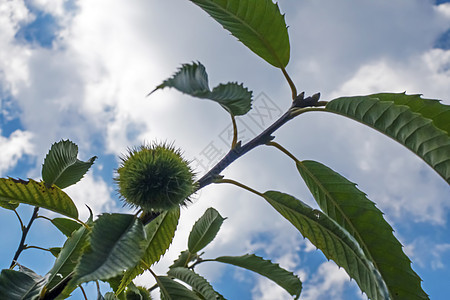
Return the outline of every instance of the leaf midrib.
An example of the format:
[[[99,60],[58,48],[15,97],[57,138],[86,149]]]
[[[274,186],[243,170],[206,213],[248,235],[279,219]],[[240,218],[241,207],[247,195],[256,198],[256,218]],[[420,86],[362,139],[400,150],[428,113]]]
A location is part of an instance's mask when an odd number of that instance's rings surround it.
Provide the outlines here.
[[[243,20],[242,20],[235,15],[231,13],[216,3],[211,1],[211,5],[217,8],[221,11],[224,12],[229,15],[233,19],[240,23],[250,30],[264,45],[269,51],[269,52],[273,57],[279,65],[280,68],[284,69],[284,65],[276,54],[276,53],[272,46],[260,35],[258,31],[257,31],[249,24]]]
[[[294,209],[286,205],[278,203],[277,201],[271,200],[272,201],[277,204],[288,210],[291,214],[296,215],[296,213],[302,215],[302,216],[320,226],[322,232],[322,230],[333,236],[343,245],[344,249],[349,249],[355,256],[362,266],[364,266],[372,278],[372,273],[369,267],[360,256],[362,254],[364,255],[364,253],[357,253],[355,248],[354,249],[345,242],[343,241],[341,237],[337,236],[334,232],[329,230],[321,224],[309,216]],[[347,255],[345,255],[348,264],[350,267],[350,263],[348,263]],[[359,276],[361,281],[363,280],[363,276]],[[374,292],[377,294],[380,292],[378,290]],[[311,225],[307,221],[309,228]],[[314,232],[314,229],[310,231]],[[373,281],[377,282],[377,279]],[[371,285],[369,282],[369,286]],[[270,196],[269,199],[271,199]],[[375,285],[378,286],[378,284]],[[359,270],[358,273],[359,275]]]

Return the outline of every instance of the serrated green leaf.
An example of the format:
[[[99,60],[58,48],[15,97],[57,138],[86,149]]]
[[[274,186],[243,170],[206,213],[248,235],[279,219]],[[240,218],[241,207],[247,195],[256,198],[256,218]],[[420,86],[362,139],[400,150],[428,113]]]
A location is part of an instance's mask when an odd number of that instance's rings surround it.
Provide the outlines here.
[[[74,184],[82,179],[82,178],[94,162],[96,158],[95,156],[84,162],[77,159],[78,151],[78,146],[74,143],[68,140],[61,140],[61,141],[53,144],[49,152],[46,156],[42,169],[42,178],[48,188],[54,184],[62,189]]]
[[[190,0],[204,10],[234,36],[256,54],[275,67],[282,68],[286,67],[290,58],[290,48],[289,37],[284,17],[280,12],[278,5],[269,0]]]
[[[180,280],[192,287],[194,291],[198,292],[203,298],[209,300],[214,300],[218,298],[218,294],[213,288],[207,280],[198,274],[191,270],[186,268],[179,267],[169,269],[168,275]]]
[[[78,262],[83,252],[83,250],[88,243],[88,230],[84,227],[80,227],[78,230],[74,231],[72,235],[67,239],[62,248],[57,258],[53,267],[49,272],[49,280],[46,288],[50,291],[63,280],[67,280],[67,277],[73,273]],[[73,291],[75,287],[68,287],[64,290],[63,294],[68,296]]]
[[[226,84],[220,84],[212,90],[212,91],[207,98],[219,103],[223,107],[231,114],[236,116],[241,115],[245,115],[251,108],[252,92],[243,86],[243,84],[239,84],[236,82],[230,82]]]
[[[122,274],[123,271],[135,266],[142,256],[144,248],[145,238],[144,228],[142,222],[133,215],[125,214],[103,214],[94,222],[94,226],[90,235],[89,249],[84,252],[76,268],[73,280],[73,284],[79,284],[94,280],[104,280]]]
[[[450,120],[450,106],[441,104],[436,100],[422,99],[417,95],[395,94],[385,93],[366,96],[344,97],[338,98],[331,101],[326,105],[326,110],[335,113],[351,118],[373,128],[390,137],[402,144],[424,160],[428,164],[441,176],[450,184],[450,138],[449,134]]]
[[[366,256],[356,240],[340,225],[321,211],[313,209],[299,200],[289,195],[274,191],[268,191],[263,194],[264,198],[284,217],[296,227],[304,237],[308,238],[315,246],[321,250],[328,259],[332,259],[338,266],[342,267],[346,270],[350,277],[356,281],[362,291],[366,293],[370,299],[377,300],[388,299],[389,295],[385,284],[377,270]]]
[[[62,249],[62,247],[52,247],[50,248],[49,249],[50,253],[55,257],[58,257]]]
[[[68,195],[61,190],[61,189],[54,185],[49,188],[42,182],[37,182],[31,179],[27,181],[8,178],[0,178],[0,201],[8,203],[12,201],[18,203],[23,203],[48,209],[75,219],[78,217],[78,212],[75,205]]]
[[[294,274],[282,268],[277,264],[273,263],[269,260],[265,260],[262,258],[253,254],[247,254],[242,256],[224,256],[216,258],[215,260],[220,262],[229,264],[250,270],[259,274],[271,280],[287,291],[291,295],[296,297],[297,300],[302,290],[302,284],[299,278]]]
[[[163,212],[151,222],[145,226],[146,238],[144,254],[141,257],[140,261],[133,268],[128,270],[124,275],[120,286],[117,293],[121,293],[130,283],[135,277],[141,274],[162,257],[169,247],[174,237],[180,214],[180,210],[178,206],[177,208],[172,210]]]
[[[68,237],[70,237],[74,231],[78,230],[82,225],[70,219],[62,218],[55,218],[50,221],[62,232],[62,233]]]
[[[183,285],[166,276],[157,276],[157,283],[160,289],[161,293],[161,299],[164,300],[202,300],[194,292],[188,289]]]
[[[392,227],[384,220],[382,212],[376,208],[375,204],[367,198],[365,194],[358,189],[356,185],[327,167],[317,162],[311,161],[297,162],[297,167],[305,182],[322,210],[351,234],[358,241],[366,255],[378,270],[386,284],[392,299],[429,299],[421,287],[421,280],[411,267],[411,262],[402,250],[402,245],[394,236]]]
[[[198,257],[197,254],[193,254],[191,253],[187,250],[183,251],[182,251],[179,256],[173,263],[169,268],[183,267],[187,267],[188,263],[194,260]]]
[[[196,253],[208,245],[215,237],[220,229],[222,224],[225,219],[220,215],[218,211],[213,208],[208,208],[204,214],[194,225],[190,233],[188,240],[188,248],[190,253]]]
[[[209,90],[208,77],[205,67],[200,63],[193,63],[191,64],[183,64],[181,68],[171,77],[155,88],[150,94],[159,89],[162,89],[166,87],[172,87],[183,93],[199,98],[212,100],[218,103],[232,115],[236,116],[246,114],[251,108],[252,92],[250,91],[241,84],[230,82],[226,84],[220,84],[211,91]]]
[[[406,93],[379,93],[370,95],[370,96],[378,99],[381,101],[391,101],[398,105],[405,105],[409,107],[411,111],[418,113],[423,117],[432,120],[434,126],[444,131],[449,135],[450,133],[450,106],[441,103],[441,101],[433,99],[425,99],[421,98],[421,95],[406,95]]]
[[[125,299],[128,300],[149,300],[151,299],[150,294],[150,292],[146,289],[142,287],[138,287],[136,286],[132,283],[131,282],[127,289],[125,293]]]
[[[15,271],[16,270],[3,269],[0,275],[0,299],[17,300],[34,300],[39,298],[39,296],[47,281],[47,277],[38,276],[31,276],[25,272]]]

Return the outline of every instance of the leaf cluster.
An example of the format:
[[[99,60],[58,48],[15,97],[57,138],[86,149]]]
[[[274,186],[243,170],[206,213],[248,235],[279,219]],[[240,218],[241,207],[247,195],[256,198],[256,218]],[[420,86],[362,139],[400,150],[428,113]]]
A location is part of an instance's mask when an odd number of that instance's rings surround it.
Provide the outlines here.
[[[200,7],[253,52],[271,65],[281,70],[291,89],[292,101],[285,114],[252,140],[244,144],[239,140],[235,117],[247,114],[251,110],[252,94],[243,84],[229,82],[210,89],[205,67],[199,62],[184,65],[171,77],[161,83],[152,92],[169,87],[196,98],[212,100],[220,105],[231,115],[234,132],[234,137],[228,154],[196,183],[198,190],[211,183],[228,183],[258,195],[330,259],[344,269],[370,299],[429,299],[421,286],[421,280],[411,267],[411,263],[382,213],[370,199],[354,183],[320,162],[299,159],[275,141],[274,132],[286,123],[308,112],[332,113],[355,120],[386,135],[418,155],[446,181],[450,184],[450,107],[438,101],[404,93],[386,93],[338,98],[330,101],[319,101],[320,93],[305,98],[304,93],[297,94],[297,90],[286,70],[290,57],[289,36],[284,16],[280,12],[278,5],[269,0],[205,0],[190,1]],[[104,213],[96,217],[92,215],[84,222],[78,219],[78,211],[73,200],[62,190],[80,181],[95,161],[95,156],[86,161],[78,160],[78,145],[68,140],[63,140],[52,145],[42,167],[42,181],[0,178],[0,207],[18,214],[16,210],[20,204],[35,206],[34,212],[27,226],[22,225],[22,238],[10,268],[0,272],[0,299],[64,299],[88,282],[107,282],[113,292],[102,294],[98,288],[98,299],[151,299],[150,292],[158,289],[162,299],[226,299],[195,268],[202,263],[222,263],[246,269],[271,280],[296,299],[301,295],[302,283],[298,276],[267,259],[251,254],[205,258],[203,250],[216,238],[225,220],[216,209],[210,208],[197,220],[189,234],[186,250],[182,251],[165,274],[155,274],[152,268],[169,249],[176,232],[180,215],[180,207],[159,211],[148,210],[141,214]],[[244,184],[222,176],[221,172],[239,157],[262,144],[275,147],[292,159],[295,167],[320,208],[314,209],[294,196],[278,191],[259,192]],[[24,243],[34,219],[46,218],[67,238],[63,246],[46,249],[55,256],[55,263],[44,277],[18,263],[19,255],[29,247]],[[137,287],[132,280],[145,272],[152,274],[156,283],[152,288]],[[51,219],[40,214],[40,209],[46,209],[65,216]]]

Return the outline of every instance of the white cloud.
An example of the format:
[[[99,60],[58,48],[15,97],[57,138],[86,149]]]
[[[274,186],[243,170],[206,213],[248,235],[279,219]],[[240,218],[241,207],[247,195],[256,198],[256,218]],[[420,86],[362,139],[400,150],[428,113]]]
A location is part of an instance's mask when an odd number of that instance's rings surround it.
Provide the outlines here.
[[[450,243],[437,243],[432,240],[428,237],[418,237],[410,244],[406,245],[406,252],[412,260],[414,264],[416,264],[422,268],[427,269],[436,270],[441,269],[445,269],[449,267],[448,259],[447,258],[450,252]],[[428,245],[428,247],[423,247],[423,245]]]
[[[21,158],[25,155],[34,155],[34,149],[32,141],[33,134],[31,132],[18,130],[14,131],[9,137],[5,137],[1,136],[1,128],[0,131],[0,177],[6,176],[5,172],[14,167]]]
[[[302,299],[307,300],[334,299],[338,300],[340,299],[344,299],[342,295],[344,288],[350,284],[350,279],[346,272],[342,269],[337,267],[335,263],[331,262],[326,262],[320,265],[316,274],[313,274],[309,280],[308,279],[308,284],[305,284],[304,289],[302,293]],[[361,295],[362,300],[367,298]],[[353,286],[355,283],[353,280]]]
[[[2,89],[11,92],[14,96],[18,91],[16,84],[17,81],[22,81],[27,79],[28,71],[26,60],[30,53],[29,48],[17,44],[14,39],[16,33],[22,24],[29,22],[34,18],[29,13],[23,1],[3,1],[0,4],[0,28],[3,28],[0,32],[0,43],[1,47],[0,54],[0,82]]]
[[[71,186],[64,190],[72,199],[77,207],[79,212],[79,219],[85,221],[89,216],[89,211],[86,206],[87,205],[92,210],[94,217],[104,212],[117,212],[125,209],[116,208],[116,204],[111,197],[112,188],[100,177],[96,176],[90,170],[81,181],[76,184]]]
[[[189,1],[78,1],[78,7],[73,14],[64,14],[62,1],[34,0],[33,4],[56,16],[62,28],[50,50],[19,44],[13,38],[20,25],[33,19],[22,1],[6,1],[0,5],[0,83],[16,100],[22,111],[21,119],[26,131],[19,131],[14,138],[20,153],[26,154],[32,136],[36,137],[35,153],[43,157],[52,143],[62,138],[70,138],[78,143],[82,152],[91,152],[93,140],[105,147],[107,153],[122,154],[127,147],[155,139],[174,141],[185,150],[187,158],[192,159],[229,124],[229,118],[216,104],[190,98],[174,91],[162,90],[145,99],[146,93],[174,72],[179,65],[197,59],[206,65],[213,86],[219,81],[242,80],[256,93],[263,90],[282,107],[289,106],[289,91],[280,73],[249,52]],[[390,90],[424,93],[426,97],[448,99],[450,51],[430,49],[434,39],[449,26],[448,5],[435,8],[428,2],[413,0],[385,2],[362,1],[280,2],[281,10],[287,13],[292,49],[292,58],[288,69],[300,89],[310,93],[321,91],[325,99],[346,94],[366,93]],[[315,114],[293,121],[277,133],[277,139],[302,159],[318,159],[357,183],[396,223],[405,219],[446,225],[449,206],[446,202],[448,193],[440,179],[409,152],[371,130],[333,116]],[[222,215],[228,217],[216,240],[206,249],[207,256],[238,255],[257,250],[265,252],[269,258],[275,258],[288,269],[295,269],[298,263],[297,251],[310,251],[294,228],[278,215],[264,200],[232,187],[222,185],[205,188],[196,202],[182,212],[179,229],[171,250],[154,269],[162,274],[186,246],[187,236],[193,224],[210,205],[216,207]],[[225,175],[243,182],[261,191],[272,189],[286,191],[309,203],[313,203],[292,162],[273,150],[265,147],[248,154],[225,171]],[[98,213],[118,209],[111,204],[111,188],[99,177],[89,173],[87,177],[68,191],[85,217],[88,211],[83,207],[86,202]],[[307,274],[313,284],[328,293],[335,288],[337,300],[349,278],[329,262],[321,266],[317,275]],[[222,267],[218,264],[204,265],[198,269],[214,280],[220,277]],[[279,289],[273,289],[260,280],[255,288],[255,294],[278,296]],[[316,288],[305,288],[306,300],[331,294],[318,295]],[[0,171],[10,167],[15,158],[7,160],[0,156]],[[271,244],[260,238],[261,233],[273,239]],[[148,283],[152,280],[145,277],[140,281]]]

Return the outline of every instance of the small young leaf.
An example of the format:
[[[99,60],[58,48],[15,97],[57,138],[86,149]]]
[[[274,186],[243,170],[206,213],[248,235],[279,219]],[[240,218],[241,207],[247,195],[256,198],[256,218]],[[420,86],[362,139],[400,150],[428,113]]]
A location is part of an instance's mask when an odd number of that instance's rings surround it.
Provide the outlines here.
[[[188,241],[188,248],[190,253],[196,253],[205,247],[214,239],[218,232],[222,224],[225,219],[213,208],[208,208],[204,214],[194,225],[189,236]]]
[[[157,283],[160,289],[161,295],[161,300],[202,300],[194,292],[188,289],[183,285],[166,276],[157,276]]]
[[[55,218],[50,221],[62,232],[62,233],[68,237],[70,237],[74,231],[78,230],[82,225],[70,219],[62,218]]]
[[[198,274],[191,270],[186,268],[179,267],[169,269],[168,275],[180,280],[192,287],[194,291],[198,292],[204,299],[217,299],[219,296],[217,292],[213,288],[207,280]]]
[[[50,253],[55,257],[58,257],[62,249],[62,247],[52,247],[50,248],[49,249]]]
[[[297,300],[302,290],[302,284],[299,278],[291,272],[288,271],[280,267],[279,265],[252,254],[252,255],[247,254],[242,256],[235,257],[229,256],[224,256],[214,259],[219,262],[230,264],[243,268],[250,270],[268,278],[276,283],[281,287],[286,290],[289,294],[296,297]]]
[[[78,146],[74,143],[68,140],[61,140],[61,141],[52,145],[50,150],[45,159],[42,169],[42,178],[48,188],[54,184],[62,189],[74,184],[80,180],[85,174],[97,158],[95,156],[91,158],[86,162],[81,161],[77,159],[78,151]]]
[[[144,249],[145,237],[144,228],[142,222],[133,215],[123,214],[102,214],[95,222],[90,236],[89,249],[84,252],[76,268],[73,283],[78,284],[94,280],[102,280],[110,278],[120,274],[125,270],[134,267],[141,258]]]
[[[439,103],[437,100],[423,99],[417,95],[395,94],[386,93],[366,96],[344,97],[338,98],[331,101],[326,105],[326,110],[338,114],[351,118],[375,129],[402,144],[424,160],[428,164],[441,176],[449,183],[450,183],[450,141],[450,106]]]
[[[263,194],[265,199],[284,217],[296,227],[304,237],[308,238],[315,246],[321,250],[328,259],[332,259],[339,266],[343,267],[347,272],[351,278],[355,279],[361,290],[367,294],[370,299],[389,299],[389,294],[387,288],[378,271],[366,256],[357,241],[341,226],[321,211],[313,209],[299,200],[289,195],[274,191],[268,191]]]
[[[12,201],[16,203],[23,203],[48,209],[75,219],[78,217],[78,212],[75,205],[68,195],[55,185],[49,188],[42,182],[37,182],[31,179],[28,181],[12,179],[13,178],[0,178],[0,201],[8,203]]]
[[[132,283],[130,283],[125,293],[125,299],[128,300],[150,300],[150,294],[148,290],[142,287],[138,287],[136,286]]]
[[[192,64],[183,64],[181,68],[171,77],[155,88],[150,94],[159,89],[162,89],[166,87],[172,87],[183,93],[199,98],[212,100],[218,103],[232,115],[236,116],[246,114],[251,108],[252,92],[250,91],[241,84],[232,82],[225,84],[220,84],[211,91],[209,90],[208,77],[205,67],[200,63],[194,63]]]
[[[2,207],[9,210],[15,210],[19,205],[19,203],[13,201],[9,202],[3,201],[0,200],[0,207]]]
[[[188,263],[196,259],[198,255],[190,253],[188,250],[184,250],[186,251],[182,251],[179,256],[174,262],[171,266],[169,266],[170,269],[178,267],[187,267]]]
[[[376,208],[375,204],[367,198],[365,194],[358,189],[356,185],[327,167],[317,162],[311,161],[297,162],[297,168],[320,207],[325,213],[348,231],[359,243],[367,256],[378,270],[386,283],[392,299],[428,299],[421,287],[421,280],[411,267],[411,262],[402,250],[402,245],[394,236],[392,227],[384,220],[382,212]]]
[[[26,300],[31,300],[38,299],[41,292],[45,285],[47,281],[47,277],[35,276],[31,276],[25,272],[15,271],[16,270],[3,269],[0,275],[0,299],[9,299],[13,300],[17,299]]]
[[[290,48],[288,32],[284,17],[280,12],[278,5],[269,0],[194,0],[190,0],[204,10],[234,36],[256,54],[274,66],[280,68],[286,67],[290,58]]]
[[[145,230],[147,238],[146,239],[144,248],[145,248],[144,252],[138,264],[137,264],[126,272],[119,287],[118,292],[119,293],[123,292],[124,290],[136,276],[140,275],[152,265],[159,260],[169,247],[174,237],[180,214],[180,210],[178,206],[177,208],[172,210],[163,212],[151,222],[145,226]]]

